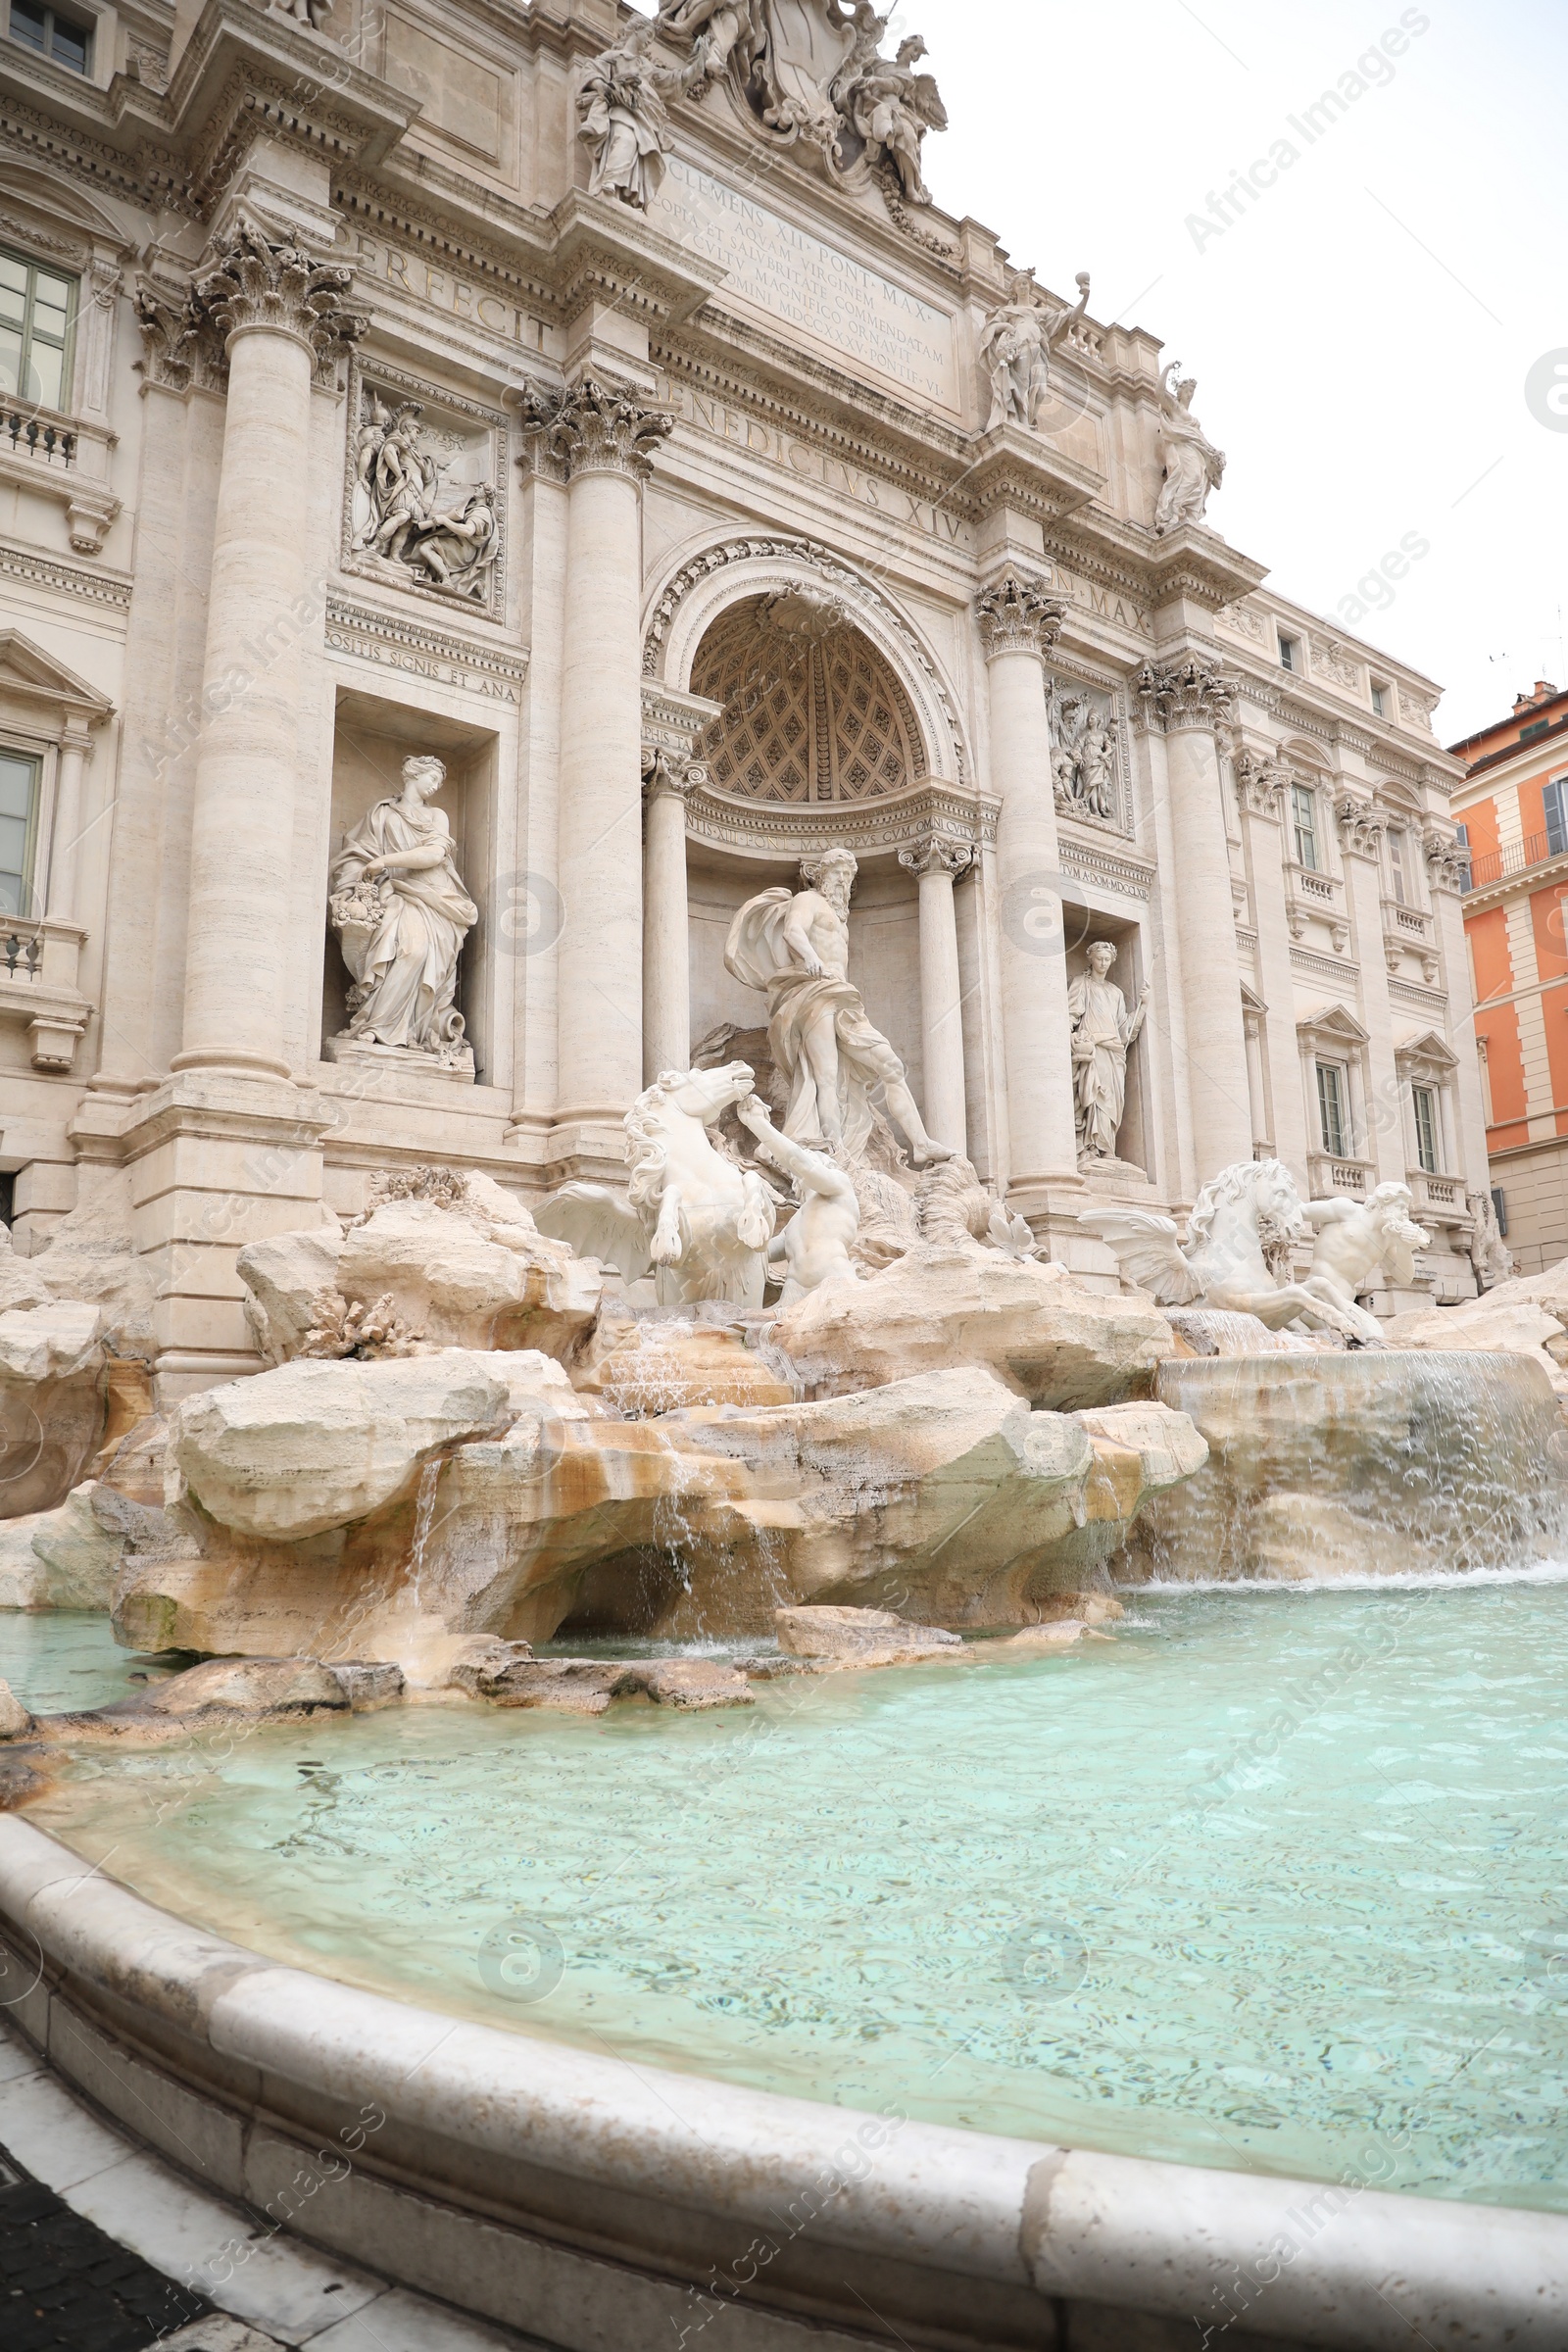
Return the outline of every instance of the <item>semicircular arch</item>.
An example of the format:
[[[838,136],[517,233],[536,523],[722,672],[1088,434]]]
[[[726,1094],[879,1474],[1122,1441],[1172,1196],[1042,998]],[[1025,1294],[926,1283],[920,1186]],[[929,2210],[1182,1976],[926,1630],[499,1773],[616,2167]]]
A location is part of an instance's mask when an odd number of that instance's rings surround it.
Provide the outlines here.
[[[929,780],[967,786],[973,771],[956,698],[931,651],[907,617],[879,585],[821,544],[806,539],[746,537],[707,545],[675,564],[650,599],[645,625],[643,666],[645,678],[683,691],[692,691],[693,672],[704,638],[730,607],[805,589],[833,598],[844,608],[845,616],[888,667],[918,739],[917,766]]]

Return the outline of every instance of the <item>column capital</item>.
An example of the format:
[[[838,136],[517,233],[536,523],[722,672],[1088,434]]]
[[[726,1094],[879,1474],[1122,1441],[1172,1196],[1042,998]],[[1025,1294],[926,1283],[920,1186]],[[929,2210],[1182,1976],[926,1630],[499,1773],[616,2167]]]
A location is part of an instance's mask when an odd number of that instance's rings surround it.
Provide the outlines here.
[[[368,318],[341,307],[354,277],[348,267],[318,262],[301,249],[269,237],[252,223],[242,223],[218,254],[216,264],[183,285],[142,277],[131,304],[144,344],[142,367],[147,382],[179,392],[195,387],[220,392],[225,384],[227,344],[233,334],[260,327],[289,336],[307,346],[318,375],[329,375],[340,356],[367,330]]]
[[[933,835],[914,845],[898,852],[898,862],[920,879],[933,872],[945,873],[955,879],[970,868],[976,858],[975,846]]]
[[[1458,893],[1466,888],[1470,872],[1470,851],[1455,836],[1433,830],[1424,834],[1422,845],[1432,887]]]
[[[1234,716],[1236,682],[1220,669],[1193,655],[1172,664],[1146,664],[1134,681],[1134,691],[1142,703],[1146,727],[1156,725],[1167,732],[1200,729],[1216,733],[1228,731]]]
[[[688,754],[658,746],[645,745],[642,752],[641,768],[645,798],[650,803],[664,797],[676,798],[684,805],[693,791],[707,785],[708,769]]]
[[[1010,566],[981,590],[974,604],[987,662],[1008,653],[1023,652],[1039,656],[1057,639],[1066,616],[1066,605],[1050,594],[1042,582]]]
[[[216,267],[193,279],[190,293],[191,322],[198,332],[204,328],[227,350],[236,336],[259,328],[289,336],[310,350],[317,372],[326,373],[367,329],[369,319],[341,307],[353,281],[353,270],[341,265],[318,262],[300,247],[268,236],[252,222],[242,222],[221,251]]]
[[[1244,747],[1234,754],[1233,766],[1240,805],[1249,812],[1277,822],[1281,820],[1283,797],[1291,781],[1291,770],[1285,763],[1271,757],[1259,755]]]
[[[1378,857],[1383,837],[1389,826],[1389,816],[1370,801],[1354,793],[1347,792],[1336,797],[1334,808],[1341,844],[1345,852],[1371,858]]]
[[[589,375],[562,392],[528,383],[520,404],[523,431],[540,436],[543,445],[562,466],[568,479],[592,472],[624,473],[640,484],[651,477],[656,447],[671,432],[676,418],[666,412],[645,408],[623,388]]]

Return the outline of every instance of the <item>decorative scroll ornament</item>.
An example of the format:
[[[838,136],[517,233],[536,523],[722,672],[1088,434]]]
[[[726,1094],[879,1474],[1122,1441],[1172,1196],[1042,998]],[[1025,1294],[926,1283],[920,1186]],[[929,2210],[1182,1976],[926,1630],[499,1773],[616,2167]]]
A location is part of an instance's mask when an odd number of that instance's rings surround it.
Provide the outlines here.
[[[1163,670],[1146,664],[1135,682],[1135,692],[1143,703],[1148,719],[1169,732],[1198,728],[1226,732],[1232,721],[1235,704],[1235,681],[1195,658]]]
[[[708,770],[689,754],[671,750],[664,747],[645,745],[642,752],[641,768],[645,796],[650,801],[666,795],[678,798],[683,804],[692,792],[704,788],[709,780]]]
[[[899,850],[898,862],[918,878],[932,872],[945,872],[956,879],[974,864],[977,854],[975,846],[933,835],[912,847]]]
[[[975,608],[987,661],[1014,651],[1040,654],[1058,637],[1066,616],[1067,606],[1048,593],[1042,584],[1011,568],[981,590]]]
[[[236,231],[216,269],[193,281],[192,300],[196,315],[223,339],[254,328],[270,328],[306,342],[319,373],[327,373],[368,328],[368,318],[342,309],[342,300],[352,284],[353,270],[339,265],[318,263],[298,247],[270,239],[252,223],[245,223]]]
[[[590,376],[563,393],[528,385],[522,404],[522,430],[538,435],[570,477],[589,472],[624,472],[641,482],[650,478],[658,446],[672,431],[675,420],[671,414],[645,409],[621,389]]]
[[[1390,821],[1387,814],[1369,802],[1348,792],[1334,804],[1342,847],[1348,852],[1370,858],[1377,858]]]

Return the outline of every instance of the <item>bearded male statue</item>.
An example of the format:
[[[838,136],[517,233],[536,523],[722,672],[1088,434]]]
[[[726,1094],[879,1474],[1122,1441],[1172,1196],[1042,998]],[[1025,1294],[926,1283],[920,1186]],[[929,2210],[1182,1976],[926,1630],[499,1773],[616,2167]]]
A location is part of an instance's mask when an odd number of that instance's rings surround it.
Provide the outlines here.
[[[817,1151],[840,1147],[851,1159],[860,1157],[873,1123],[872,1090],[881,1086],[887,1114],[906,1136],[916,1167],[950,1159],[956,1148],[934,1140],[927,1132],[907,1084],[905,1066],[889,1041],[870,1021],[860,992],[848,978],[850,898],[858,863],[849,850],[834,848],[801,865],[802,891],[777,886],[748,901],[733,919],[723,960],[732,976],[768,997],[771,1057],[791,1087],[784,1135]]]

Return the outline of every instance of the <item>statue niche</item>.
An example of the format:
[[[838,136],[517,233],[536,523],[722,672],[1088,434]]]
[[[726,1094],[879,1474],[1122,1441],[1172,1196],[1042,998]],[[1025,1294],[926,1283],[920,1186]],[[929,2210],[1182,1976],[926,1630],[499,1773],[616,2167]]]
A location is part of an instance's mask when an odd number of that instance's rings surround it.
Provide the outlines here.
[[[808,586],[746,599],[723,612],[705,634],[690,677],[693,692],[724,706],[704,735],[699,755],[716,792],[740,799],[786,804],[846,804],[896,794],[924,778],[927,769],[922,737],[909,700],[879,653],[855,625],[839,601]]]
[[[402,796],[378,801],[347,834],[331,864],[329,913],[353,985],[348,993],[348,1028],[326,1044],[328,1059],[376,1051],[416,1058],[459,1077],[472,1078],[475,1064],[455,1001],[460,951],[478,914],[458,871],[446,813],[427,805],[446,781],[446,768],[438,758],[417,756],[404,761]]]

